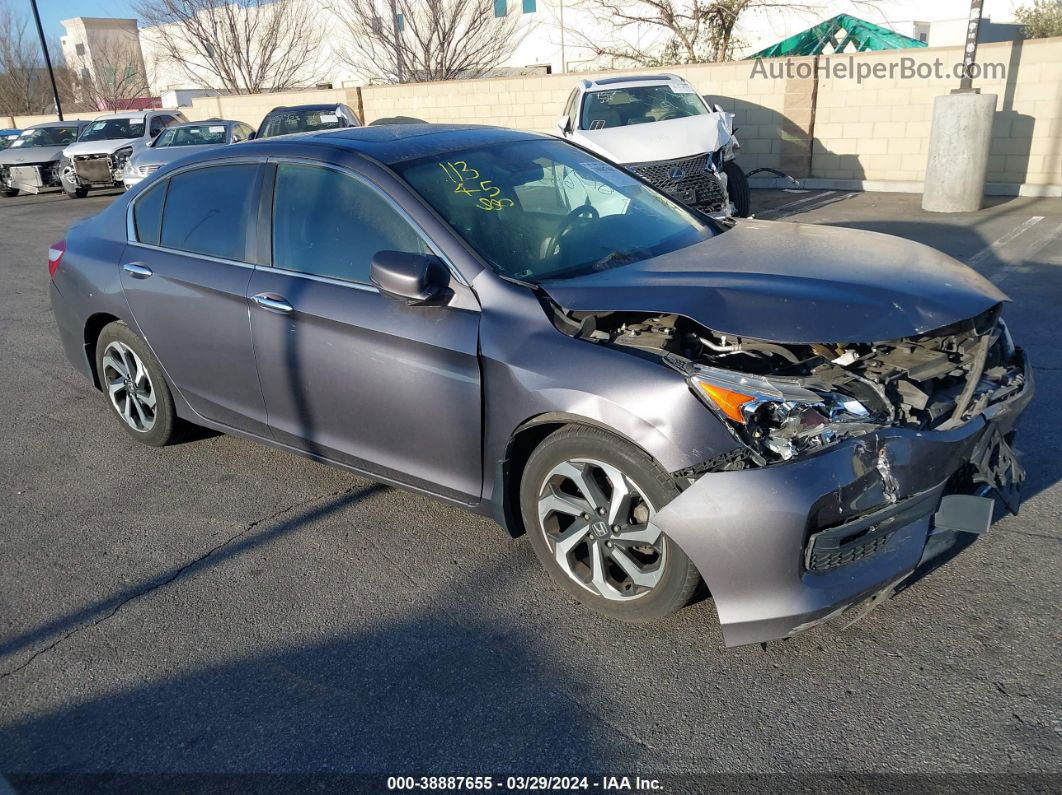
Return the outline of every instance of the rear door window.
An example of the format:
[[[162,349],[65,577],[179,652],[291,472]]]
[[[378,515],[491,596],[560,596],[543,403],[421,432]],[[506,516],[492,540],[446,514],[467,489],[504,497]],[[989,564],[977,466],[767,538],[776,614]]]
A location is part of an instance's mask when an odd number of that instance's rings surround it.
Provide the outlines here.
[[[252,239],[252,219],[257,209],[258,166],[254,164],[235,164],[202,168],[171,177],[162,225],[161,243],[164,247],[236,261],[248,261],[248,241]]]

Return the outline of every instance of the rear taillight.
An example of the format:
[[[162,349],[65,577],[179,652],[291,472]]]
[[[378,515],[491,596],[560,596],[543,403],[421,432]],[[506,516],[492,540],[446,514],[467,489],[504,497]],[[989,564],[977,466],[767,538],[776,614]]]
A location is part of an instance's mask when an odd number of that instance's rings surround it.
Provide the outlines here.
[[[66,251],[66,245],[65,241],[61,241],[52,245],[48,251],[48,268],[50,277],[54,277],[55,274]]]

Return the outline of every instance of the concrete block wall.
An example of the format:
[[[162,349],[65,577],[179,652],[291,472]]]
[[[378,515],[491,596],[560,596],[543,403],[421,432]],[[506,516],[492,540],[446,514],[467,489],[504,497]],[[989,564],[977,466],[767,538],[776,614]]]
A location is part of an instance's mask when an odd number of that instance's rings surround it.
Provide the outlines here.
[[[24,129],[33,125],[47,122],[56,121],[56,116],[52,114],[46,115],[0,115],[0,128],[7,128]],[[92,112],[64,113],[64,120],[92,120],[104,114],[99,111]]]
[[[962,48],[929,48],[925,49],[858,54],[852,59],[857,63],[888,65],[903,56],[926,68],[939,59],[946,77],[925,79],[894,76],[871,77],[860,83],[853,79],[833,79],[820,71],[815,114],[812,176],[824,179],[922,182],[925,173],[934,98],[957,88],[957,81],[951,74],[952,65],[961,62]],[[1006,79],[976,79],[975,84],[982,92],[999,95],[987,178],[988,184],[1062,186],[1062,38],[980,45],[977,58],[980,64],[998,63],[1006,66]],[[838,61],[848,56],[834,56]]]

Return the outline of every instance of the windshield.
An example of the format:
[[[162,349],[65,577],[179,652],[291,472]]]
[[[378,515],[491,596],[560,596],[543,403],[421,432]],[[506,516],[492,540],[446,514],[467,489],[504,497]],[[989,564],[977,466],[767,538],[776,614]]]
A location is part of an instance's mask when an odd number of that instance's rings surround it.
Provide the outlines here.
[[[584,96],[580,120],[580,130],[596,130],[703,115],[710,112],[701,98],[689,84],[676,83],[672,85],[630,87],[590,92]]]
[[[89,141],[110,140],[138,138],[144,135],[145,123],[144,118],[122,118],[96,121],[87,126],[83,131],[78,140],[82,142]]]
[[[223,125],[204,124],[190,127],[172,127],[163,131],[153,145],[154,148],[222,144],[226,144],[227,128]]]
[[[18,137],[18,133],[0,133],[0,150],[2,150],[11,147]]]
[[[275,113],[270,115],[267,119],[260,137],[266,137],[337,128],[345,126],[344,121],[337,111],[325,109],[326,110],[294,110]]]
[[[564,142],[549,140],[533,140],[516,143],[503,143],[446,153],[437,157],[396,164],[392,166],[497,272],[525,281],[565,278],[633,263],[692,245],[712,236],[714,227],[622,170]]]
[[[54,146],[64,146],[74,142],[77,138],[78,126],[64,126],[62,127],[50,127],[27,130],[23,132],[13,146],[23,148]]]

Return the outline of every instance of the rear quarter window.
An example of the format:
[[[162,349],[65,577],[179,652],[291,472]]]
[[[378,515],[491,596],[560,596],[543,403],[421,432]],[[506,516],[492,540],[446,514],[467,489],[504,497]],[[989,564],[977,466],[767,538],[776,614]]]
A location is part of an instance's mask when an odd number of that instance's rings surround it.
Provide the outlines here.
[[[258,166],[254,164],[237,164],[201,168],[170,177],[161,233],[161,245],[169,248],[231,260],[246,261],[247,241],[252,207],[257,207],[257,189]]]

